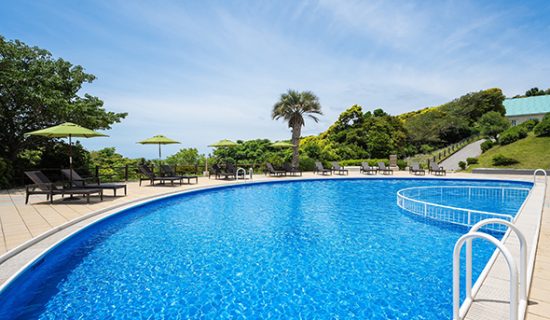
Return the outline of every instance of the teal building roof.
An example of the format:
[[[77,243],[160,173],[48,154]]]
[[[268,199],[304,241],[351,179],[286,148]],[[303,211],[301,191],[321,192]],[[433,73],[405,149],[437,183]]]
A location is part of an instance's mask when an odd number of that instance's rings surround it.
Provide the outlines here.
[[[550,113],[550,95],[545,95],[543,96],[536,96],[521,98],[509,99],[505,99],[503,103],[506,110],[506,116],[514,116]]]

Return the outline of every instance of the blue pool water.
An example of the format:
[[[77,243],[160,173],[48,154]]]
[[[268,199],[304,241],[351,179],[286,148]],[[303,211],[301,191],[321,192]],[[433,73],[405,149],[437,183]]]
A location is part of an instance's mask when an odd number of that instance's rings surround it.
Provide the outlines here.
[[[351,179],[261,184],[219,189],[178,196],[133,208],[90,227],[60,245],[0,293],[0,319],[221,319],[238,318],[261,319],[390,319],[443,319],[451,316],[451,280],[452,250],[455,242],[466,230],[461,227],[420,219],[399,209],[396,204],[396,191],[407,187],[433,185],[520,185],[515,183],[469,181],[382,179],[356,180]],[[494,250],[488,244],[474,242],[474,271],[476,278]],[[523,200],[508,204],[511,211],[517,211]]]

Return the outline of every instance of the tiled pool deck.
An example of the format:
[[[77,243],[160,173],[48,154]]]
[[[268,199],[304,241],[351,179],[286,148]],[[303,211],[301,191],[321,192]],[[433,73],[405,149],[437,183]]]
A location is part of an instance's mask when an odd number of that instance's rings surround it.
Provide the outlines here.
[[[15,257],[21,260],[28,260],[68,233],[73,232],[111,212],[144,199],[160,196],[200,187],[207,187],[235,183],[235,181],[227,181],[204,178],[199,178],[199,183],[195,185],[172,186],[148,186],[146,182],[141,188],[136,182],[128,182],[128,196],[112,198],[111,191],[105,191],[104,201],[100,202],[93,198],[90,204],[86,204],[84,200],[74,201],[63,201],[59,199],[52,205],[45,201],[45,196],[31,196],[29,205],[24,204],[24,190],[0,190],[0,256],[22,244],[47,232],[55,230],[72,221],[83,220],[45,240],[43,246],[35,245]],[[526,319],[550,319],[550,187],[545,194],[546,200],[541,227],[529,297],[529,303]],[[455,178],[471,178],[508,179],[532,181],[532,176],[511,176],[479,175],[451,173],[446,177]],[[8,259],[4,263],[0,257],[0,284],[7,280],[8,276],[16,271],[21,266],[21,262],[14,265],[12,259]],[[489,313],[485,316],[473,317],[468,313],[468,319],[493,319]],[[255,181],[282,179],[260,176],[255,176]],[[396,172],[395,177],[411,177],[407,172]],[[305,173],[304,178],[318,178],[322,176]],[[350,177],[364,176],[357,173],[351,172]],[[92,218],[85,218],[96,212],[101,212]]]

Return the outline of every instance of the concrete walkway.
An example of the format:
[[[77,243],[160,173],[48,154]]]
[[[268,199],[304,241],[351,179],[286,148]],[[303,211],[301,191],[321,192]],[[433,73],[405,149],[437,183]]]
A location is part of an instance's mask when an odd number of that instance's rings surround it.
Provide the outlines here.
[[[449,157],[440,164],[442,166],[447,170],[457,170],[460,168],[458,164],[461,160],[465,162],[468,157],[478,157],[482,152],[480,146],[485,140],[481,139],[470,144],[466,146]]]

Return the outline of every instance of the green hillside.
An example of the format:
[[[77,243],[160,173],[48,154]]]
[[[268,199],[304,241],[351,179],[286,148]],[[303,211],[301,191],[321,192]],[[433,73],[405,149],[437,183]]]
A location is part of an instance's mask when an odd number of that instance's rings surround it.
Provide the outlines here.
[[[484,153],[479,158],[479,163],[468,168],[468,172],[475,168],[524,168],[531,169],[542,168],[546,169],[550,168],[550,137],[535,137],[531,132],[528,137],[508,145],[502,146],[498,145]],[[499,154],[519,161],[519,163],[507,166],[494,166],[492,160],[494,156]]]

